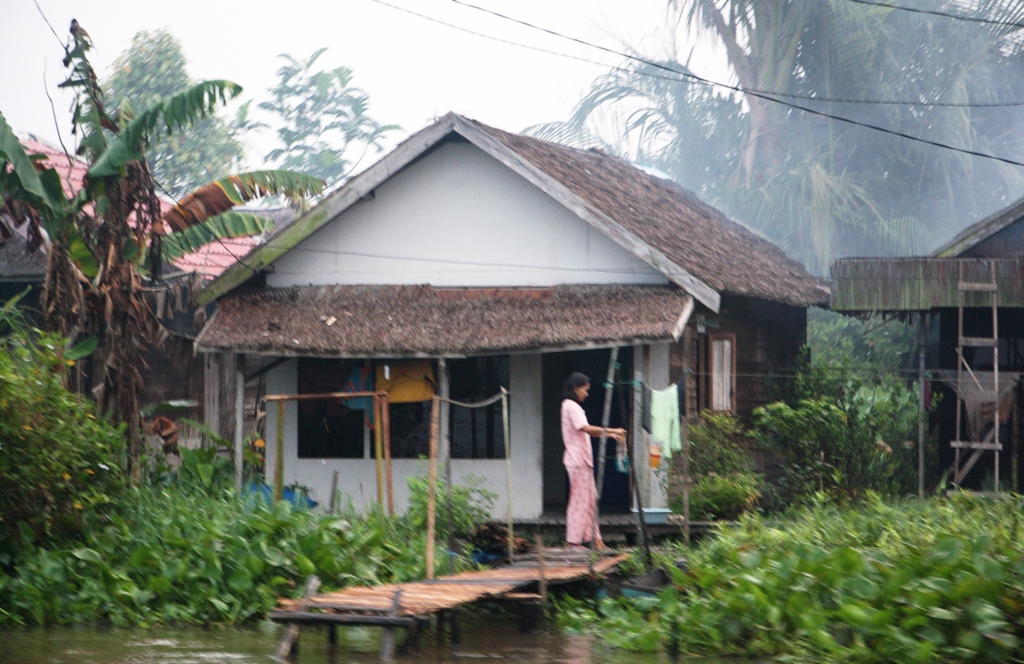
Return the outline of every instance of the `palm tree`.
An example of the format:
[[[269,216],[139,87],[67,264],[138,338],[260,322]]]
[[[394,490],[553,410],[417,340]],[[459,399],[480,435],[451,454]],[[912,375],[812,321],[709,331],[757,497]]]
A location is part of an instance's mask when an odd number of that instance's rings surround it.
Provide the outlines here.
[[[1020,169],[901,139],[795,109],[744,91],[779,93],[773,97],[819,111],[959,146],[1019,158],[1024,154],[1020,109],[947,108],[927,103],[986,103],[1024,98],[1024,81],[1016,64],[1024,50],[1020,29],[1010,25],[986,26],[836,0],[670,0],[670,12],[681,33],[719,42],[740,92],[703,86],[665,71],[664,67],[687,74],[687,63],[676,62],[674,50],[655,64],[635,64],[597,79],[564,126],[543,126],[534,131],[574,136],[577,142],[603,138],[620,155],[655,166],[785,248],[815,272],[824,273],[833,259],[854,253],[891,255],[922,251],[966,222],[1024,194],[1024,173]],[[1011,23],[1024,20],[1024,5],[1008,0],[979,0],[971,13]],[[837,102],[833,99],[919,101],[922,105]],[[950,11],[962,11],[953,0],[941,4]]]
[[[298,197],[321,192],[323,184],[318,178],[286,171],[261,171],[236,175],[202,187],[164,214],[143,151],[154,137],[187,128],[210,115],[218,105],[237,95],[242,88],[228,81],[205,81],[155,104],[136,116],[126,103],[115,113],[109,113],[86,52],[92,47],[87,33],[74,21],[64,63],[72,72],[61,85],[77,92],[73,118],[74,132],[80,139],[79,154],[90,164],[83,188],[69,197],[62,190],[59,174],[51,168],[39,172],[6,122],[0,115],[0,211],[9,224],[26,228],[30,247],[47,246],[47,267],[41,301],[45,325],[71,338],[90,333],[99,339],[104,387],[100,407],[116,421],[127,425],[129,474],[138,479],[140,467],[139,394],[142,387],[142,350],[158,339],[158,325],[143,290],[144,281],[160,282],[163,261],[211,240],[269,230],[265,219],[228,211],[236,204],[270,193]]]

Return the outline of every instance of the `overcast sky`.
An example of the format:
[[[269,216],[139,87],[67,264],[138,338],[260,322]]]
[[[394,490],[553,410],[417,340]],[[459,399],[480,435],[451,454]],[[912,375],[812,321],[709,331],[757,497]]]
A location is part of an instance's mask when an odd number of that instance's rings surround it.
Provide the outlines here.
[[[354,84],[370,93],[372,117],[383,123],[399,123],[404,130],[393,141],[421,128],[437,116],[452,110],[514,132],[536,123],[565,119],[592,79],[607,69],[484,39],[366,0],[252,0],[243,3],[220,0],[126,1],[37,0],[62,42],[73,17],[91,34],[95,47],[91,61],[102,79],[137,31],[167,28],[182,44],[192,78],[229,78],[245,87],[241,99],[260,98],[274,82],[281,52],[304,58],[323,45],[330,49],[317,62],[325,68],[345,65],[355,69]],[[45,90],[53,96],[60,130],[68,141],[70,97],[55,87],[64,77],[62,46],[47,26],[32,0],[0,0],[0,62],[5,63],[0,93],[0,110],[14,129],[55,141],[57,132]],[[595,43],[621,49],[623,44],[638,45],[647,55],[666,52],[665,0],[467,0]],[[614,64],[620,59],[532,31],[446,0],[382,0],[487,35]],[[713,69],[714,52],[708,54],[706,63],[696,62],[695,70]],[[249,148],[261,151],[260,138],[251,138]]]

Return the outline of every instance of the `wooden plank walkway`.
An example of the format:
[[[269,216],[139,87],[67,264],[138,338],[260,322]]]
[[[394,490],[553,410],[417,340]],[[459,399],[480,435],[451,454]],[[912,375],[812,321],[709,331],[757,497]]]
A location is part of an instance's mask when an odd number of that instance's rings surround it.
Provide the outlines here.
[[[467,572],[430,580],[366,587],[352,587],[311,597],[305,609],[299,610],[300,600],[285,599],[279,600],[279,610],[271,613],[270,618],[278,622],[332,622],[354,624],[385,624],[375,618],[421,616],[452,609],[486,599],[502,597],[542,581],[542,569],[536,555],[524,556],[513,565],[483,571]],[[592,560],[590,552],[545,549],[543,579],[549,585],[563,584],[614,571],[629,555],[613,551],[607,555],[595,554]],[[326,612],[322,618],[309,617],[313,609]],[[400,599],[396,610],[395,604],[396,596]],[[397,625],[405,621],[390,621]]]

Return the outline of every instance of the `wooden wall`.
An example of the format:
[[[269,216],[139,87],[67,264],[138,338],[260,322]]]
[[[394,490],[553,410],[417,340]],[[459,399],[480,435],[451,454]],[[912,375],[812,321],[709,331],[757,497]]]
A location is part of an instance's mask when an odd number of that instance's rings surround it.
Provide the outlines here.
[[[724,296],[719,315],[700,309],[694,313],[679,342],[672,344],[670,358],[670,379],[677,383],[685,368],[691,371],[687,376],[687,414],[690,421],[709,406],[709,338],[714,333],[735,333],[736,345],[735,412],[741,419],[748,420],[753,409],[783,397],[790,378],[794,372],[799,350],[806,342],[806,309],[753,298]],[[704,317],[706,327],[704,334],[698,333],[698,319]]]

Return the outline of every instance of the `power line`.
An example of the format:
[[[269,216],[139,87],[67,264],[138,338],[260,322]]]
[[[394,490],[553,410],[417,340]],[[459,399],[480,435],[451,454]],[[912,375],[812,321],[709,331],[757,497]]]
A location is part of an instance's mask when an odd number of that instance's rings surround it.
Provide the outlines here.
[[[777,96],[792,96],[781,93],[766,92],[718,82],[690,73],[679,71],[665,65],[589,42],[488,9],[457,0],[449,1],[470,8],[567,40],[613,54],[685,77],[706,85],[717,86],[776,103],[811,114],[870,129],[909,140],[965,154],[994,160],[1024,168],[1024,162],[928,139],[923,138],[892,129],[813,109],[777,98]],[[385,4],[380,0],[370,0],[381,4]],[[824,99],[811,98],[820,101]]]
[[[852,3],[873,7],[885,8],[914,13],[937,16],[956,20],[1001,26],[1005,27],[1024,28],[1024,23],[1006,21],[1002,21],[980,17],[974,17],[935,10],[931,10],[908,7],[900,5],[878,2],[874,2],[867,0],[846,0]]]
[[[688,71],[679,70],[664,64],[595,44],[482,7],[459,0],[449,0],[457,4],[470,8],[564,39],[651,66],[706,84],[748,94],[826,103],[860,104],[865,105],[890,105],[958,108],[991,108],[1024,106],[1024,100],[1005,102],[952,102],[907,100],[864,99],[825,97],[752,88],[746,88],[705,78]],[[526,48],[535,48],[528,46],[480,34],[430,17],[423,17],[435,22],[483,37]],[[533,49],[600,65],[604,63],[541,49]],[[420,16],[421,15],[387,3],[382,0],[370,0],[393,8]],[[642,75],[652,76],[641,72],[636,72]],[[669,78],[665,80],[680,80],[675,78]],[[612,67],[624,71],[634,71]]]

